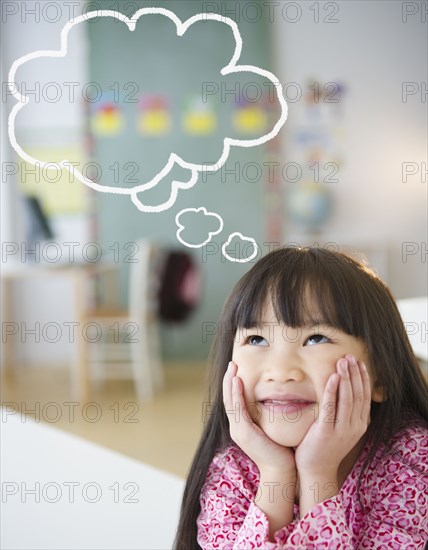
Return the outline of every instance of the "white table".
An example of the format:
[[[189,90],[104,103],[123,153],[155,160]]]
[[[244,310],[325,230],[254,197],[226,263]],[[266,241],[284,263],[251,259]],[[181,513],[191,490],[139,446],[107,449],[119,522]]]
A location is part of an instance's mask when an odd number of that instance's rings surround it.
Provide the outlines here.
[[[74,308],[74,318],[79,327],[83,327],[86,319],[87,301],[87,284],[90,279],[107,273],[114,273],[117,269],[117,265],[113,263],[100,262],[92,264],[88,263],[84,264],[74,263],[53,265],[37,264],[32,265],[15,263],[1,265],[2,322],[12,322],[12,286],[14,282],[27,280],[64,278],[70,281],[72,285]],[[71,389],[74,397],[81,401],[88,401],[90,393],[90,378],[85,343],[82,337],[77,337],[73,349],[73,355],[70,362],[70,371]],[[3,363],[1,375],[12,376],[15,365],[13,338],[9,335],[2,344]],[[19,342],[20,335],[15,335],[15,339]]]
[[[19,413],[8,416],[6,409],[1,408],[1,482],[2,492],[1,515],[1,548],[5,550],[94,549],[104,550],[117,549],[171,549],[177,524],[184,480],[59,430],[49,425],[22,418]]]

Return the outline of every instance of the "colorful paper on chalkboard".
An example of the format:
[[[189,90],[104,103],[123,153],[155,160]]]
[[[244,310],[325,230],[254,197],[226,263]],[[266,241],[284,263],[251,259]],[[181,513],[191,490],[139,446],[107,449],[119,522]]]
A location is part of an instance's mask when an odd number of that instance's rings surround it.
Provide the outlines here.
[[[112,136],[120,133],[124,126],[124,118],[120,104],[115,100],[113,94],[104,94],[99,100],[93,103],[90,103],[90,126],[93,133],[98,136]]]
[[[182,127],[185,133],[192,135],[207,135],[211,134],[216,130],[217,122],[217,116],[212,103],[208,100],[203,100],[198,94],[187,98],[182,116]]]
[[[138,106],[139,112],[137,119],[137,129],[140,134],[152,136],[162,136],[168,133],[171,128],[171,115],[169,102],[165,96],[161,95],[143,95],[140,99]]]
[[[268,115],[262,101],[255,102],[251,102],[242,97],[240,100],[235,103],[233,117],[233,124],[235,129],[239,132],[245,134],[253,134],[262,132],[266,130],[268,122]]]

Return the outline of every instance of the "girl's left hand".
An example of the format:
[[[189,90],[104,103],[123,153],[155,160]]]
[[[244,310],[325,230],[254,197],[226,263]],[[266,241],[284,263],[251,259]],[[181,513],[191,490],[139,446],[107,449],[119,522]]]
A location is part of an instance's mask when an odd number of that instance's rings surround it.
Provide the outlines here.
[[[297,448],[295,454],[296,465],[300,478],[320,478],[333,480],[337,478],[338,469],[341,462],[363,436],[367,429],[370,419],[371,392],[369,375],[363,362],[358,362],[351,354],[337,360],[337,373],[332,374],[327,382],[317,421],[310,428],[302,441]]]

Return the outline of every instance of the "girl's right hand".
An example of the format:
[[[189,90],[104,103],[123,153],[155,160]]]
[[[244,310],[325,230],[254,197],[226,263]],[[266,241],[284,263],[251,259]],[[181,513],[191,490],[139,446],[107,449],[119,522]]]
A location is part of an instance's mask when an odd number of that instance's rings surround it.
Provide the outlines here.
[[[296,477],[297,473],[293,449],[279,445],[270,439],[256,423],[251,418],[245,402],[243,384],[237,373],[237,365],[231,360],[223,380],[223,399],[230,426],[230,434],[232,439],[250,458],[257,466],[261,473],[277,473],[291,477]]]

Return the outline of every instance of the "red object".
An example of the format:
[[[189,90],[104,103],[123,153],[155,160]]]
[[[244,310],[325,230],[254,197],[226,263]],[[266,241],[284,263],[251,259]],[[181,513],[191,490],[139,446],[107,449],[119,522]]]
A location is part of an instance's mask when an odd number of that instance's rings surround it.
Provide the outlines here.
[[[192,257],[188,253],[177,251],[169,251],[167,255],[159,292],[159,315],[161,320],[168,322],[173,322],[177,323],[185,321],[190,315],[197,305],[200,299],[201,281],[200,273],[198,268]]]

